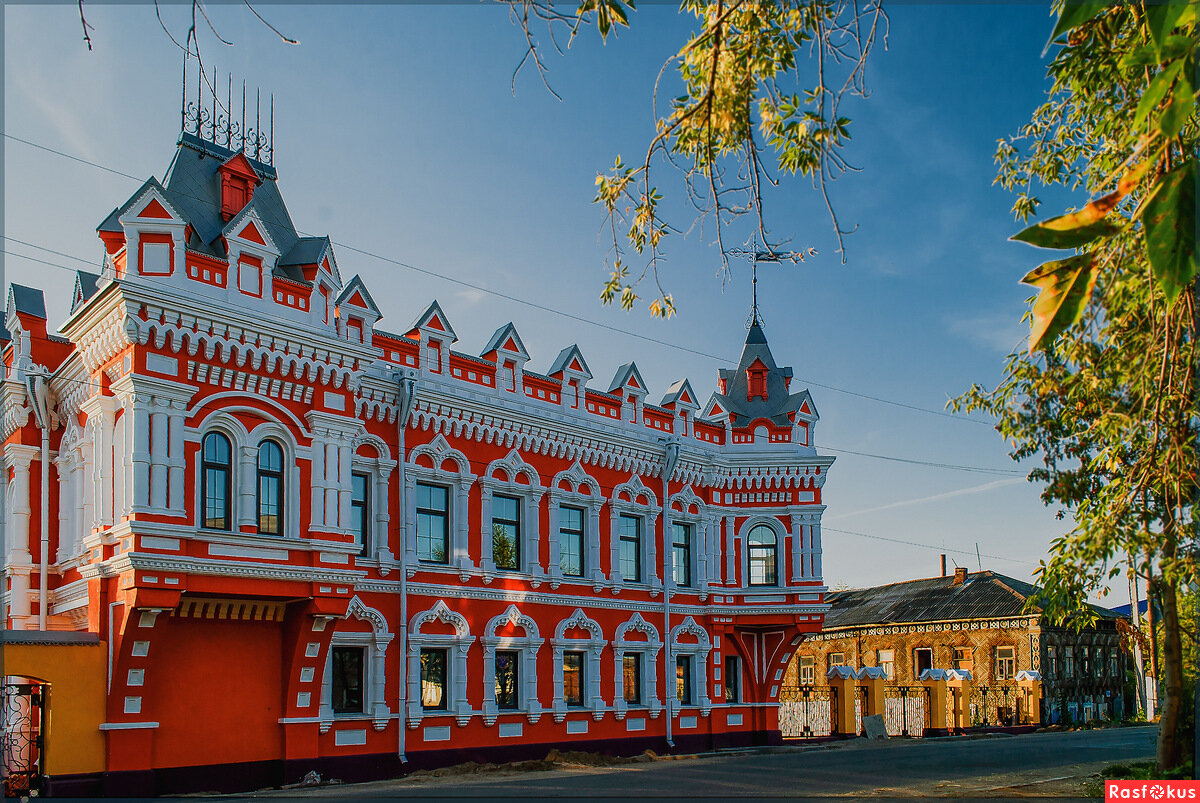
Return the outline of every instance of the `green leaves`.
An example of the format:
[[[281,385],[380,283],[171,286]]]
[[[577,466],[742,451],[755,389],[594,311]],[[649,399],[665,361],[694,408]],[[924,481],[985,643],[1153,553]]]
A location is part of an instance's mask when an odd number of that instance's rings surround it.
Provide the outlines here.
[[[630,9],[634,9],[634,3],[630,0],[581,0],[576,16],[581,19],[591,12],[596,12],[596,18],[598,29],[604,41],[615,23],[628,28],[628,16],[623,6],[627,5]]]
[[[1145,205],[1143,216],[1146,233],[1147,252],[1158,286],[1163,290],[1169,302],[1173,302],[1197,274],[1195,181],[1196,159],[1192,158],[1176,169],[1162,176],[1158,181]]]
[[[1063,331],[1080,320],[1095,287],[1097,274],[1094,258],[1091,254],[1081,254],[1067,259],[1047,262],[1027,274],[1021,281],[1039,288],[1040,292],[1033,308],[1032,328],[1029,343],[1029,352],[1044,349]]]
[[[1121,226],[1100,218],[1092,222],[1080,222],[1091,216],[1086,214],[1094,204],[1090,204],[1079,212],[1065,215],[1031,226],[1014,235],[1010,239],[1028,243],[1037,247],[1063,249],[1080,247],[1098,238],[1109,236],[1122,230]]]
[[[1056,25],[1051,36],[1051,41],[1055,40],[1062,34],[1078,26],[1092,18],[1110,3],[1106,0],[1065,0]]]

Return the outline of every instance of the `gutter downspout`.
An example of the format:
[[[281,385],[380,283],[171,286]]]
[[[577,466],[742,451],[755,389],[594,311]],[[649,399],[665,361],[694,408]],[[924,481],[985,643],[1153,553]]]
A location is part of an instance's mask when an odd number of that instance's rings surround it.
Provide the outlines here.
[[[49,438],[50,423],[48,396],[47,374],[44,369],[30,368],[25,371],[26,390],[41,433],[41,446],[40,515],[39,596],[38,630],[44,632],[47,628],[48,600],[49,536]]]
[[[664,695],[666,702],[666,742],[669,747],[674,748],[673,733],[673,703],[677,693],[670,682],[671,678],[671,669],[674,663],[670,625],[671,616],[670,605],[673,577],[672,544],[668,518],[669,506],[669,482],[678,462],[680,445],[678,438],[662,439],[664,451],[662,514],[663,529],[662,550],[664,606],[664,639],[666,646],[664,653]]]
[[[408,626],[407,551],[408,538],[406,514],[406,428],[415,403],[417,384],[417,372],[412,369],[400,369],[397,375],[398,387],[397,410],[399,489],[397,496],[398,504],[400,599],[398,695],[398,757],[402,763],[407,763],[406,751],[407,659],[407,630]]]

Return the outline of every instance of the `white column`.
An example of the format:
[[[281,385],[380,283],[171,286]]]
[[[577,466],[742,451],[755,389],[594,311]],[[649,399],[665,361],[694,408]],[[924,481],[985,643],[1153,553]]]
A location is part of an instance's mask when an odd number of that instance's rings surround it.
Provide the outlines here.
[[[240,446],[241,457],[239,469],[235,475],[237,482],[237,516],[236,527],[248,526],[257,530],[256,490],[257,486],[257,447],[250,445]],[[235,453],[240,448],[235,446]]]
[[[791,568],[791,581],[794,585],[803,579],[805,571],[804,528],[803,517],[797,513],[792,513],[791,517],[792,531]]]
[[[338,447],[338,525],[340,529],[350,530],[350,519],[352,494],[351,471],[351,446],[349,438],[343,434]]]
[[[168,474],[168,504],[172,513],[184,516],[187,506],[185,500],[185,484],[186,462],[184,438],[185,430],[184,403],[174,400],[171,404],[171,412],[168,419],[168,456],[167,460]]]
[[[818,518],[810,527],[810,541],[812,553],[812,575],[814,579],[820,579],[823,577],[822,570],[822,555],[820,522]]]
[[[133,503],[136,508],[147,508],[151,503],[151,495],[150,486],[153,481],[151,465],[152,460],[151,429],[154,423],[149,408],[151,401],[149,397],[143,394],[131,394],[126,407],[126,414],[133,423],[133,448],[130,460],[132,467]]]
[[[725,537],[725,570],[724,585],[729,586],[738,586],[738,576],[736,564],[736,544],[733,518],[722,516],[721,521]]]
[[[339,467],[338,445],[330,442],[325,444],[325,477],[324,521],[326,528],[338,528],[338,480],[337,475]]]
[[[323,528],[325,524],[325,492],[326,488],[325,473],[325,433],[314,430],[311,446],[311,495],[310,526],[315,529]]]
[[[156,399],[154,410],[150,415],[150,502],[157,512],[165,512],[168,504],[168,448],[169,440],[168,415],[164,404]]]

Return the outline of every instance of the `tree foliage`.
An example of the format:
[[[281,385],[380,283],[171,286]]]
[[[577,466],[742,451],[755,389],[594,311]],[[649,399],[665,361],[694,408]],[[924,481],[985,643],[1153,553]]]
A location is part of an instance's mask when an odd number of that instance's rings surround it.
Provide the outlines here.
[[[650,277],[657,291],[648,308],[652,315],[669,318],[676,310],[659,272],[665,237],[681,230],[662,216],[663,194],[657,183],[660,168],[678,169],[700,225],[710,220],[722,260],[722,276],[729,272],[724,226],[740,216],[751,215],[763,242],[774,251],[786,238],[772,237],[764,215],[764,197],[781,176],[809,176],[825,201],[844,261],[843,230],[829,196],[828,182],[855,168],[845,159],[850,123],[841,106],[846,97],[866,97],[865,66],[874,44],[886,40],[887,18],[879,0],[682,0],[681,10],[697,18],[698,29],[661,70],[655,92],[655,132],[642,158],[627,164],[619,155],[611,167],[597,175],[595,202],[603,206],[612,240],[610,275],[601,293],[602,300],[630,309],[639,301],[639,283]],[[554,46],[565,35],[567,43],[593,20],[603,38],[628,23],[634,4],[626,0],[584,0],[570,13],[550,0],[507,0],[513,17],[524,30],[529,49],[518,68],[532,63],[545,78],[545,68],[534,23],[543,22]],[[658,96],[667,75],[678,80],[679,93],[663,102]],[[632,267],[626,260],[636,254],[642,264]]]
[[[998,143],[998,183],[1018,194],[1012,211],[1023,221],[1037,213],[1039,188],[1060,187],[1093,197],[1080,209],[1026,227],[1013,238],[1046,249],[1075,250],[1032,269],[1022,280],[1040,291],[1031,301],[1029,350],[1009,355],[1004,381],[991,392],[975,386],[951,404],[957,409],[981,409],[993,413],[1015,459],[1041,458],[1029,479],[1044,484],[1043,499],[1074,519],[1074,529],[1054,541],[1039,571],[1044,604],[1055,617],[1078,623],[1087,617],[1082,602],[1125,570],[1140,574],[1163,613],[1163,705],[1158,758],[1161,770],[1181,763],[1176,731],[1182,700],[1182,663],[1178,593],[1196,578],[1197,424],[1197,267],[1195,233],[1197,5],[1179,2],[1119,4],[1064,2],[1052,38],[1051,95],[1016,136]]]

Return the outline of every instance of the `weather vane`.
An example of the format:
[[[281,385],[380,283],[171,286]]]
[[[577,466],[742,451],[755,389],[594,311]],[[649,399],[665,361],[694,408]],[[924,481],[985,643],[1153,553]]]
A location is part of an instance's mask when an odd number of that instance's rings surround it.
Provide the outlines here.
[[[815,256],[817,252],[815,248],[809,248],[806,252],[777,251],[763,244],[756,233],[750,248],[735,248],[726,252],[731,256],[746,258],[750,260],[752,267],[752,311],[746,325],[749,329],[756,323],[761,326],[762,321],[759,312],[757,301],[757,266],[759,262],[779,263],[787,261],[793,264],[804,261],[806,256]]]

